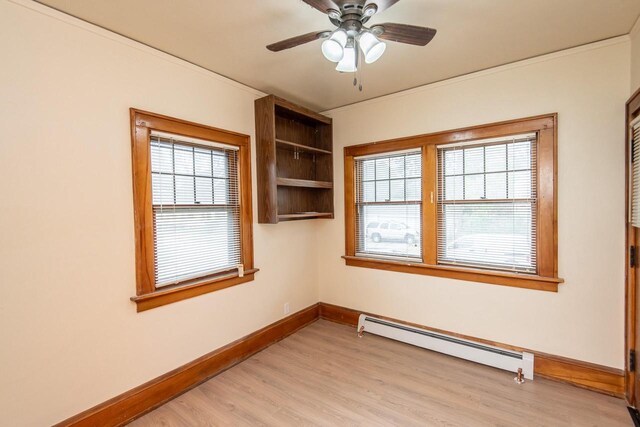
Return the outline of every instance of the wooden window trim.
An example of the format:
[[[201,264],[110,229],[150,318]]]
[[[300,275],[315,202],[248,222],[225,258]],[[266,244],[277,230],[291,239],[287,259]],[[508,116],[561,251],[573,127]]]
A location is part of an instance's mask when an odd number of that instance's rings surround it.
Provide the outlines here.
[[[130,299],[136,303],[139,312],[243,283],[252,281],[258,269],[254,269],[252,226],[252,214],[250,136],[157,114],[130,108],[131,127],[133,187],[136,261],[136,295]],[[156,289],[155,285],[152,195],[151,190],[150,135],[152,130],[214,141],[238,147],[238,161],[240,188],[240,216],[241,256],[245,274],[241,278],[236,270],[226,272]]]
[[[565,282],[558,275],[557,224],[557,113],[421,135],[344,147],[345,201],[345,265],[425,275],[546,291],[557,292],[559,284]],[[436,260],[437,234],[437,196],[436,145],[507,136],[532,132],[537,133],[537,188],[538,194],[537,229],[537,274],[513,273],[489,270],[438,265]],[[423,202],[422,235],[433,237],[422,239],[423,263],[411,263],[356,256],[355,224],[355,182],[354,157],[384,153],[415,148],[423,148],[422,198]],[[435,196],[431,202],[431,191]]]

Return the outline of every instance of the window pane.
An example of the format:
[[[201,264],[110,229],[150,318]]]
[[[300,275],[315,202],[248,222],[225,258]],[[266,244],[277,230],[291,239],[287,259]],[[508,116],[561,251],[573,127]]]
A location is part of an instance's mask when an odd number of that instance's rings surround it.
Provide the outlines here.
[[[395,157],[390,159],[390,178],[404,178],[405,158],[403,157]]]
[[[531,198],[531,171],[519,171],[517,172],[509,172],[509,198]]]
[[[486,175],[486,199],[503,199],[507,198],[507,173],[492,173]]]
[[[213,176],[220,178],[228,178],[228,174],[227,159],[225,155],[221,154],[215,154],[214,152],[212,161],[213,165]]]
[[[358,208],[358,220],[360,241],[356,252],[364,254],[416,258],[421,258],[421,205],[365,205]]]
[[[174,204],[174,198],[173,175],[166,175],[154,173],[152,175],[152,190],[153,204]]]
[[[417,201],[421,200],[422,196],[421,183],[421,179],[420,178],[416,179],[406,179],[406,201]]]
[[[362,179],[365,181],[370,181],[375,179],[375,161],[373,160],[366,160],[362,162]]]
[[[194,204],[195,200],[194,187],[194,178],[191,176],[185,176],[175,175],[176,197],[176,204]]]
[[[214,179],[214,204],[229,204],[228,191],[228,180],[222,179]]]
[[[406,178],[421,177],[421,154],[413,154],[405,156],[406,174]]]
[[[530,169],[531,167],[531,142],[520,142],[518,143],[508,145],[508,154],[509,170]]]
[[[442,211],[446,244],[442,246],[439,258],[440,262],[470,265],[499,267],[524,271],[535,271],[535,254],[532,243],[532,207],[531,203],[514,204],[510,203],[500,204],[479,204],[469,205],[446,205]]]
[[[459,200],[463,199],[463,176],[450,176],[445,178],[444,198],[447,200]]]
[[[374,202],[375,200],[375,182],[371,181],[373,182],[364,182],[363,184],[363,188],[362,201],[365,202]]]
[[[195,174],[201,176],[212,177],[212,158],[210,150],[204,150],[196,148],[194,153],[195,157]]]
[[[388,179],[389,177],[389,158],[385,158],[381,159],[376,159],[375,163],[376,167],[376,178],[377,180],[384,179]]]
[[[464,173],[467,174],[476,173],[480,173],[484,172],[484,147],[478,147],[476,148],[470,148],[464,150]]]
[[[449,151],[445,151],[444,160],[444,167],[445,175],[458,175],[463,173],[463,150],[451,150]]]
[[[172,144],[159,142],[154,141],[151,146],[151,158],[152,172],[169,173],[173,173],[173,151]]]
[[[207,178],[195,177],[196,187],[196,203],[199,204],[205,203],[206,204],[211,204],[213,201],[213,184],[211,178]]]
[[[405,180],[394,180],[390,182],[390,201],[405,201]]]
[[[190,278],[196,277],[233,267],[240,263],[239,240],[239,222],[237,212],[210,208],[212,210],[192,209],[180,209],[155,212],[155,244],[156,266],[156,286],[159,287]]]
[[[194,159],[193,154],[193,150],[191,147],[181,146],[176,145],[174,148],[175,170],[175,174],[184,174],[193,175],[194,171],[193,166]]]
[[[475,200],[484,198],[484,175],[464,175],[464,200]]]
[[[507,160],[506,149],[506,145],[495,145],[491,146],[487,146],[485,149],[485,172],[494,172],[505,171],[507,166],[506,164]]]
[[[382,202],[389,201],[389,181],[377,181],[376,184],[376,201],[378,202]]]

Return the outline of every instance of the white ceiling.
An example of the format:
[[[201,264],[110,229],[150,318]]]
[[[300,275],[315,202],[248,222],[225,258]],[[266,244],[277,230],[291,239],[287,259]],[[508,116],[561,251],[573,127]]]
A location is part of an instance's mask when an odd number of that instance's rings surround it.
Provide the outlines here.
[[[394,22],[432,27],[439,30],[433,41],[425,48],[389,42],[385,54],[378,62],[364,67],[362,74],[364,90],[359,93],[352,85],[353,75],[336,73],[333,64],[324,59],[320,51],[320,40],[277,53],[269,52],[264,45],[308,32],[333,28],[326,16],[299,0],[41,0],[40,2],[171,54],[262,91],[275,94],[320,111],[539,55],[629,33],[640,12],[640,0],[403,0],[374,18],[367,24]]]

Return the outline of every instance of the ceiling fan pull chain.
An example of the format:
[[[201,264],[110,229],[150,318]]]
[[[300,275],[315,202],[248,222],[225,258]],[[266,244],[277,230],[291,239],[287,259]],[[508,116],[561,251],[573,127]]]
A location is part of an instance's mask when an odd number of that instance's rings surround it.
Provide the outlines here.
[[[359,78],[359,83],[358,90],[362,93],[363,87],[362,83],[363,79],[363,71],[365,62],[364,61],[364,55],[360,48],[359,50],[358,48],[358,55],[360,60],[361,58],[361,67],[360,67],[356,70],[356,74]]]

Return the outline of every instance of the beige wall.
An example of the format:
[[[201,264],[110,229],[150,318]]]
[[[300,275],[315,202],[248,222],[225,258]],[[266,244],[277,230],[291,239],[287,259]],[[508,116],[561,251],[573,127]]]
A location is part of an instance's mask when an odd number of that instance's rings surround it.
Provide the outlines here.
[[[630,36],[631,44],[630,42],[631,52],[631,93],[633,94],[636,90],[640,89],[640,17],[630,32]]]
[[[623,368],[624,251],[624,105],[629,92],[629,45],[628,36],[611,40],[450,80],[328,112],[334,119],[336,191],[336,220],[323,223],[320,229],[320,297],[322,301],[364,310],[438,328],[618,368]],[[344,220],[342,147],[357,144],[554,112],[559,113],[559,273],[566,281],[557,293],[552,293],[344,266]]]
[[[623,366],[623,305],[624,103],[629,91],[630,42],[621,38],[424,87],[411,91],[332,111],[335,122],[336,220],[285,223],[274,226],[254,224],[256,266],[262,269],[253,282],[138,314],[129,299],[135,289],[128,107],[139,108],[244,133],[254,134],[253,101],[262,93],[26,0],[0,0],[0,51],[5,60],[0,68],[0,174],[0,378],[0,414],[14,425],[47,425],[69,417],[283,317],[283,304],[290,301],[292,313],[320,300],[481,337],[615,367]],[[551,112],[559,112],[559,215],[560,275],[567,280],[557,294],[347,267],[340,258],[344,249],[342,146]]]
[[[0,50],[3,60],[0,69],[0,175],[0,415],[10,425],[50,425],[160,375],[283,317],[283,303],[290,302],[292,313],[318,301],[315,250],[316,223],[312,221],[285,223],[274,226],[254,225],[256,267],[262,268],[253,282],[138,314],[129,297],[135,294],[133,223],[129,119],[130,106],[248,134],[254,136],[253,100],[263,94],[176,59],[27,1],[10,2],[2,0],[0,4]],[[256,218],[255,164],[253,160],[254,213]]]

